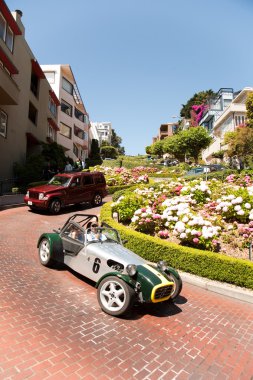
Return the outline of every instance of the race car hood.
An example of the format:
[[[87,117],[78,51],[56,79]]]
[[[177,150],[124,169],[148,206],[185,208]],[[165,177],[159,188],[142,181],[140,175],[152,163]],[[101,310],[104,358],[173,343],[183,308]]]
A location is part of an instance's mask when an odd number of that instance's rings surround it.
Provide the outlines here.
[[[113,260],[122,264],[123,264],[125,268],[128,264],[142,265],[148,263],[143,259],[130,250],[117,243],[108,242],[104,241],[106,242],[101,242],[91,243],[87,246],[86,251],[89,254],[94,254],[101,258],[105,260]]]

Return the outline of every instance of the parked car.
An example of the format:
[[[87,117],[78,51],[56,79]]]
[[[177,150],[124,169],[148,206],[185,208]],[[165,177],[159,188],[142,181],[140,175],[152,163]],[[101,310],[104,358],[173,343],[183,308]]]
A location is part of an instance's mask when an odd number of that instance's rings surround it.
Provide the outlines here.
[[[133,252],[123,246],[120,236],[117,230],[107,225],[103,225],[97,229],[102,239],[90,240],[89,236],[91,232],[93,222],[98,223],[98,219],[96,215],[80,214],[73,214],[59,230],[49,233],[45,233],[40,236],[37,244],[40,263],[44,266],[51,266],[57,263],[64,263],[73,270],[95,282],[95,286],[97,289],[97,296],[99,304],[102,310],[111,315],[115,316],[119,316],[129,312],[135,302],[156,304],[157,303],[175,299],[180,294],[182,287],[182,281],[177,271],[173,268],[169,267],[162,261],[156,264],[151,264]]]
[[[57,174],[46,184],[27,189],[27,193],[24,198],[24,202],[29,206],[31,210],[48,210],[53,214],[59,213],[63,206],[73,204],[80,204],[86,202],[90,203],[95,206],[101,205],[103,199],[107,194],[106,185],[106,181],[103,173],[99,172],[70,172],[72,173]]]
[[[208,165],[205,165],[193,168],[188,171],[185,175],[186,176],[196,175],[200,175],[205,173],[209,173],[211,172],[220,171],[225,169],[227,168],[222,165],[218,164],[212,164]]]

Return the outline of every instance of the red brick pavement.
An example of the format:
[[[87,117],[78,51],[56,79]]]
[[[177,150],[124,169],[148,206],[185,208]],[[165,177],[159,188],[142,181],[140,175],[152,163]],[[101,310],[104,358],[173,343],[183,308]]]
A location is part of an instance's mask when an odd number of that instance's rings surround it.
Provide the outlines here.
[[[60,226],[74,209],[69,209],[65,214],[54,216],[33,213],[25,207],[0,211],[0,379],[60,379],[94,379],[105,380],[109,379],[188,380],[212,379],[247,380],[253,379],[253,305],[212,293],[185,283],[180,299],[175,304],[139,307],[135,307],[131,317],[119,319],[107,315],[100,310],[96,297],[96,290],[89,281],[85,281],[66,269],[49,269],[39,265],[36,243],[40,234]],[[89,209],[88,214],[100,209]]]

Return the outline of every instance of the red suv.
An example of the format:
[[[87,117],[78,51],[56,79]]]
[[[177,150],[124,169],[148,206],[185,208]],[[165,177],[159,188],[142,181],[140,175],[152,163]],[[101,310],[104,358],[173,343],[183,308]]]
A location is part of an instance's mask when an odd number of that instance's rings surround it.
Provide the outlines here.
[[[102,202],[102,200],[107,194],[105,176],[100,172],[77,172],[73,173],[56,174],[47,184],[29,188],[25,197],[24,196],[24,201],[32,210],[41,209],[49,210],[52,214],[56,214],[60,212],[61,208],[67,205],[88,202],[95,206],[99,206]]]

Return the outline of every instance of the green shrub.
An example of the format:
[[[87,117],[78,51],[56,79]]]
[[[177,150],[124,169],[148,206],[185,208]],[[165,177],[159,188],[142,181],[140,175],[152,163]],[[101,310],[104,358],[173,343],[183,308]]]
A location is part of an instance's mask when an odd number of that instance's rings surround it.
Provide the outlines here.
[[[127,239],[126,247],[139,255],[149,261],[156,262],[160,260],[164,260],[170,265],[180,270],[211,279],[232,284],[243,287],[253,289],[253,263],[246,260],[232,258],[221,254],[204,251],[178,245],[138,232],[132,230],[116,222],[112,218],[112,208],[110,203],[107,203],[102,207],[100,215],[101,221],[106,223],[119,231],[123,240]]]

